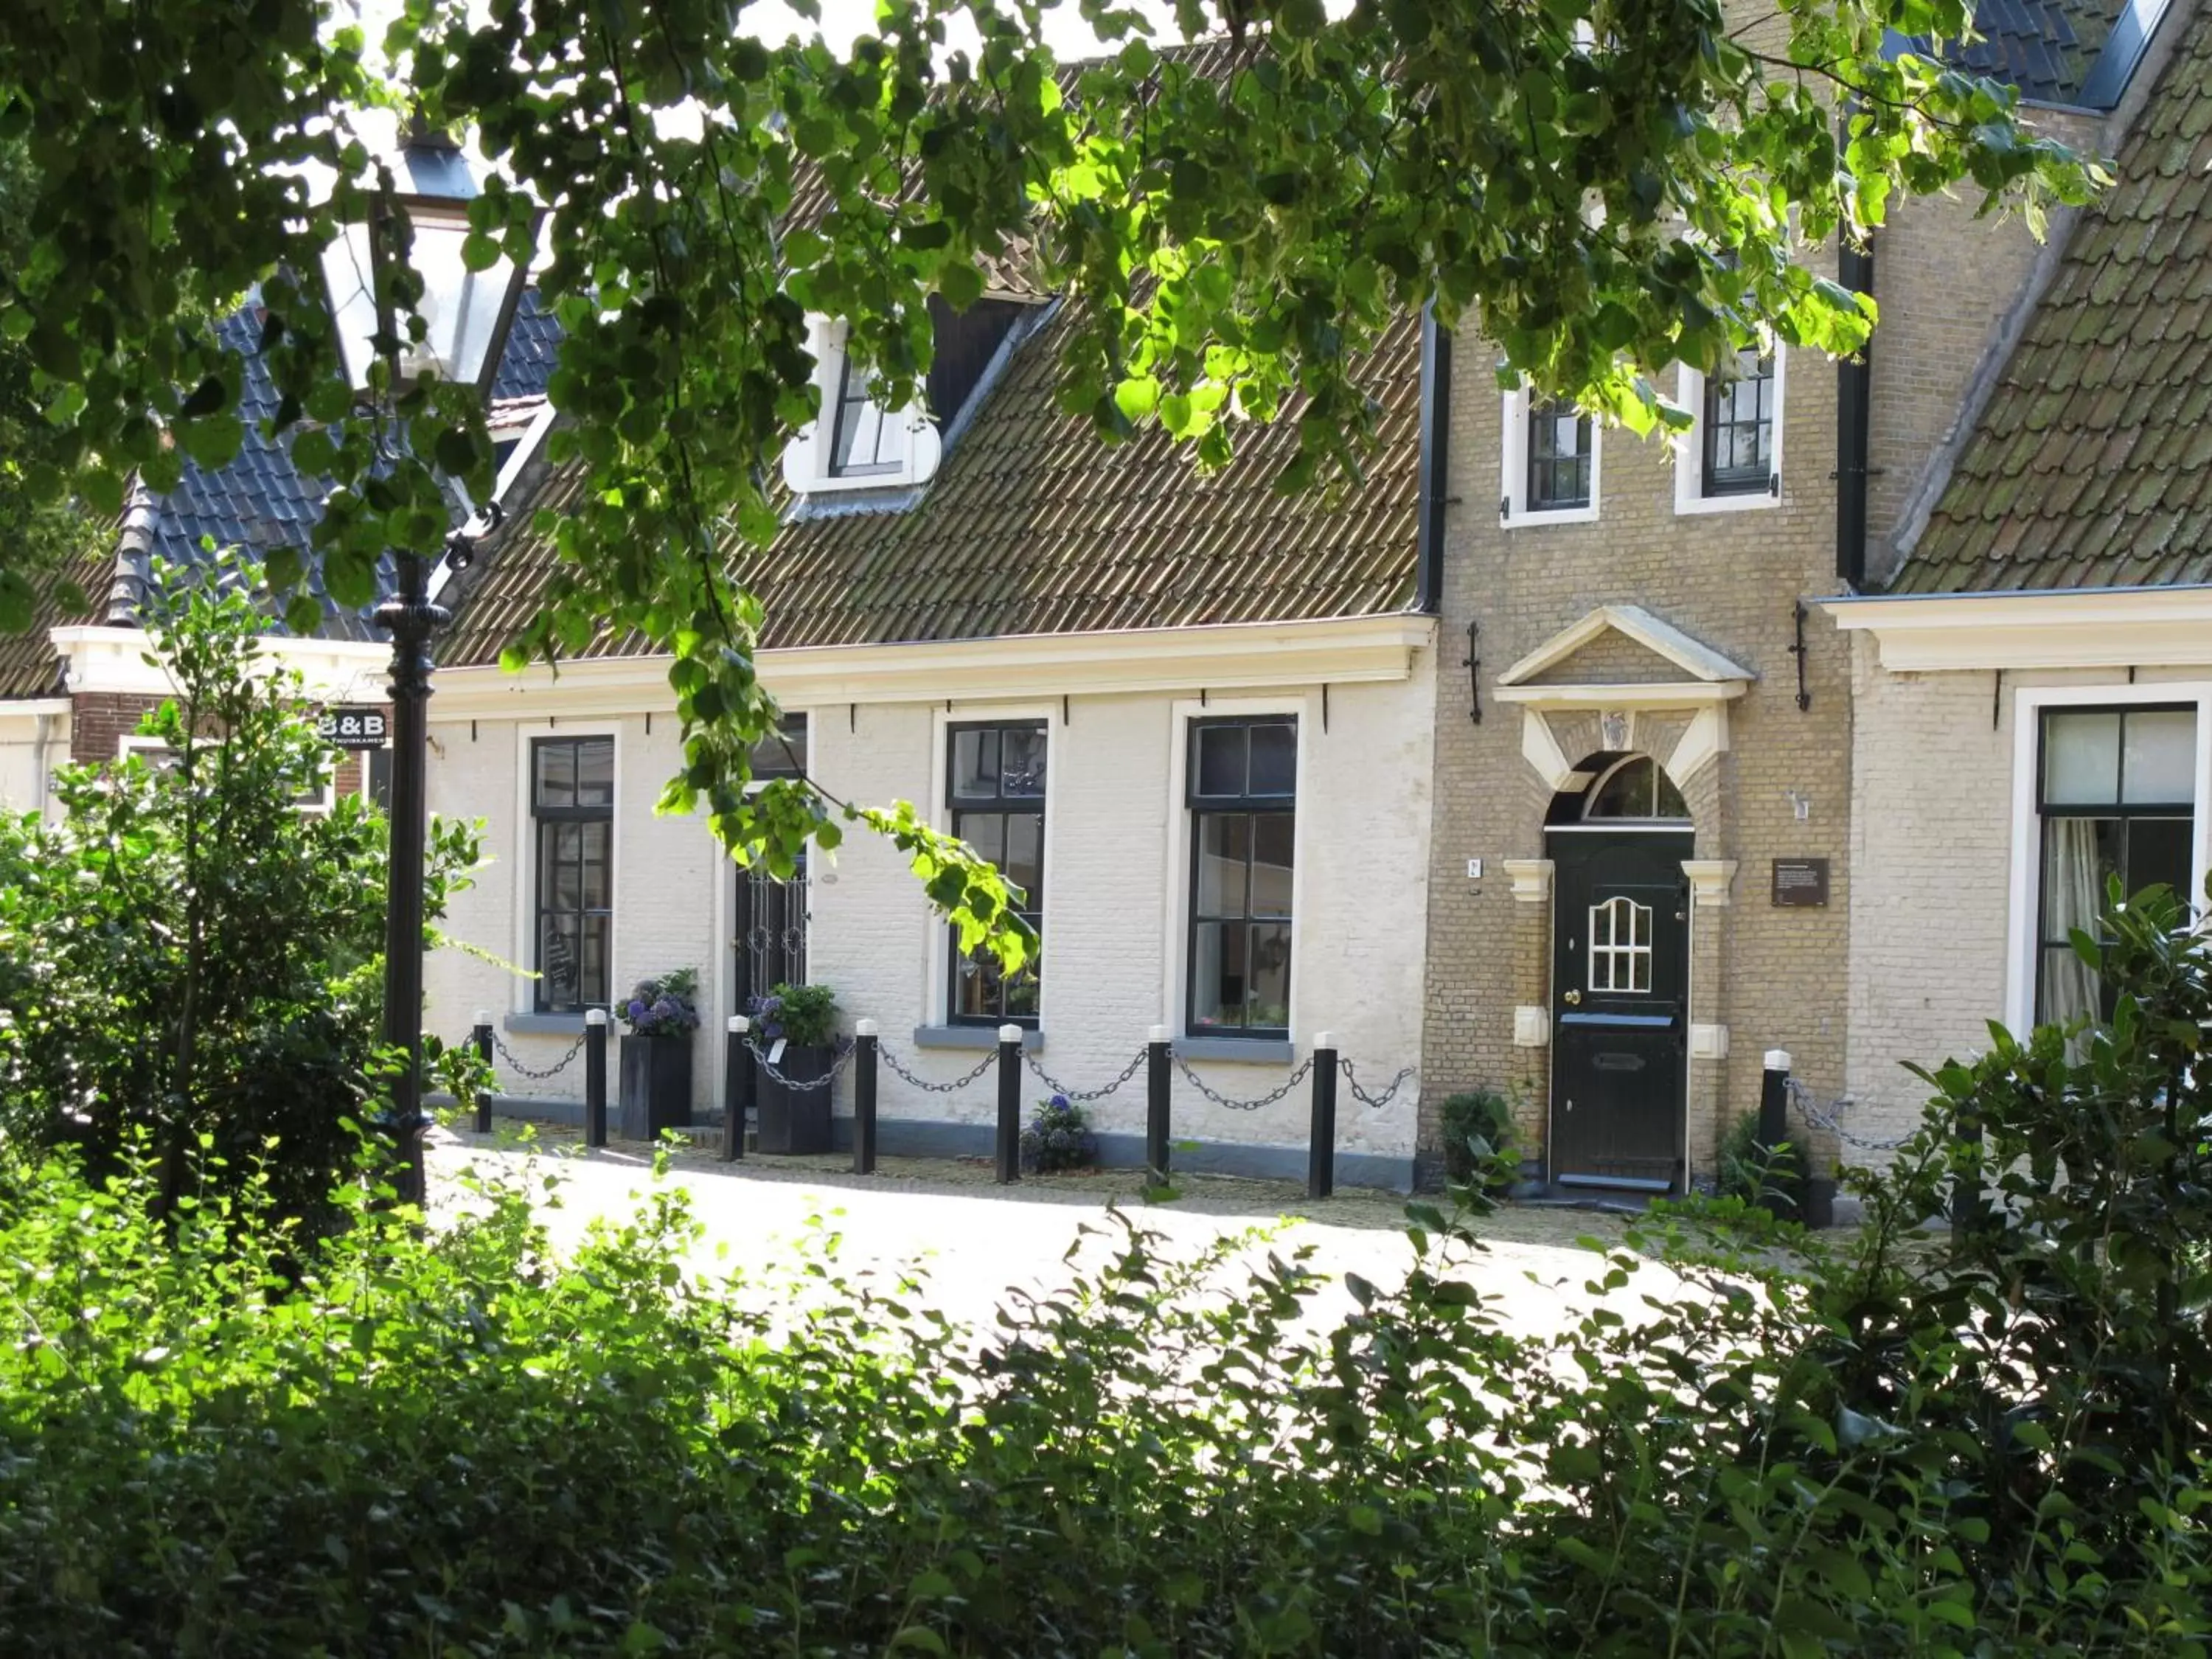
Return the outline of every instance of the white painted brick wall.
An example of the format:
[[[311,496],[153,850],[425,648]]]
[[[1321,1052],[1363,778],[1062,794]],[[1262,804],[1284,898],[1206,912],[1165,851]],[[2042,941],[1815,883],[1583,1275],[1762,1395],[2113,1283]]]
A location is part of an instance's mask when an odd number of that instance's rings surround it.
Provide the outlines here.
[[[1332,1030],[1371,1089],[1419,1054],[1431,781],[1431,653],[1423,653],[1409,682],[1332,687],[1325,733],[1317,688],[1253,696],[1301,712],[1299,903],[1293,969],[1293,1035],[1302,1058],[1316,1030]],[[1007,708],[1050,718],[1043,1067],[1077,1089],[1097,1087],[1117,1073],[1157,1022],[1179,1026],[1180,990],[1170,1011],[1169,970],[1184,948],[1180,915],[1169,915],[1188,854],[1181,791],[1170,775],[1184,699],[1161,695],[1075,697],[1062,724],[1056,695]],[[656,718],[650,739],[635,717],[620,725],[615,930],[617,982],[685,963],[702,967],[712,1014],[694,1065],[699,1103],[713,1098],[715,1033],[730,1006],[727,939],[731,890],[703,823],[654,818],[651,805],[679,760],[673,718]],[[974,1066],[981,1051],[916,1049],[913,1029],[944,1020],[945,939],[902,855],[872,835],[855,831],[833,856],[817,858],[810,936],[810,976],[838,990],[843,1026],[865,1015],[920,1075],[948,1081]],[[494,866],[456,905],[450,932],[502,957],[519,954],[516,817],[517,736],[512,722],[437,725],[445,755],[431,763],[434,810],[484,817]],[[908,799],[930,811],[944,763],[942,704],[878,704],[812,710],[811,766],[828,788],[863,803]],[[433,1027],[449,1038],[464,1036],[474,1007],[527,1008],[528,984],[451,949],[435,953],[428,974]],[[1303,1087],[1267,1112],[1237,1115],[1211,1107],[1178,1079],[1174,1121],[1177,1136],[1297,1146],[1305,1141],[1309,1097]],[[1379,1115],[1340,1097],[1339,1145],[1345,1150],[1410,1156],[1415,1134],[1413,1086]],[[990,1078],[952,1097],[915,1091],[884,1072],[880,1102],[884,1115],[985,1122],[996,1114]],[[1284,1066],[1211,1062],[1197,1068],[1218,1091],[1237,1097],[1265,1094],[1286,1075]],[[1094,1110],[1101,1128],[1142,1133],[1142,1075]],[[503,1034],[509,1048],[533,1066],[556,1058],[571,1040]],[[580,1097],[581,1080],[574,1067],[557,1082],[517,1091]],[[988,719],[1000,706],[960,703],[952,719]],[[839,1110],[849,1110],[849,1083],[839,1085]]]
[[[1904,1067],[1972,1056],[1988,1047],[1987,1024],[2005,1013],[2015,729],[2019,692],[2039,685],[2127,684],[2125,671],[2007,672],[1992,726],[1996,680],[1990,671],[1896,675],[1880,667],[1872,635],[1859,634],[1854,640],[1854,799],[1847,1088],[1860,1103],[1844,1121],[1871,1139],[1900,1134],[1916,1125],[1929,1091]],[[2138,675],[2142,682],[2179,676],[2148,670]]]

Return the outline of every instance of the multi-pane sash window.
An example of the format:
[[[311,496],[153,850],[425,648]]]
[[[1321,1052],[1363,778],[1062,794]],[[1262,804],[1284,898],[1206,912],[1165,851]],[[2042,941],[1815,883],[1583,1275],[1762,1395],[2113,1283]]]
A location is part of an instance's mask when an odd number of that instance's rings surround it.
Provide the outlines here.
[[[1190,733],[1187,799],[1194,819],[1186,1027],[1194,1034],[1282,1037],[1289,1028],[1297,768],[1297,726],[1294,716],[1271,716],[1194,720]]]
[[[804,712],[782,714],[776,733],[763,738],[750,749],[748,766],[752,781],[764,782],[774,779],[797,777],[804,770],[807,757],[808,717]]]
[[[609,736],[538,738],[532,747],[532,807],[537,842],[536,1008],[544,1012],[569,1012],[608,1004],[610,994],[609,932],[611,927],[614,743]]]
[[[898,473],[904,466],[905,454],[899,423],[869,397],[864,374],[848,356],[843,361],[829,470],[833,477]]]
[[[2162,883],[2186,904],[2196,898],[2191,884],[2196,786],[2196,712],[2192,707],[2132,707],[2122,709],[2051,708],[2042,715],[2039,796],[2042,830],[2037,1019],[2062,1022],[2107,1012],[2096,974],[2072,951],[2069,935],[2076,929],[2097,936],[2109,880],[2117,876],[2128,896]]]
[[[1590,418],[1566,401],[1532,402],[1528,410],[1526,511],[1551,511],[1589,507],[1591,497],[1593,446]]]
[[[1731,367],[1706,379],[1703,416],[1703,489],[1708,496],[1767,492],[1773,472],[1777,379],[1774,356],[1747,349],[1738,351]]]
[[[948,798],[953,833],[995,866],[1010,884],[1021,890],[1017,912],[1042,936],[1047,734],[1043,722],[1026,721],[954,726],[950,728]],[[963,956],[955,933],[951,944],[951,1020],[955,1024],[1037,1023],[1040,957],[1033,957],[1014,976],[1007,977],[988,951]]]

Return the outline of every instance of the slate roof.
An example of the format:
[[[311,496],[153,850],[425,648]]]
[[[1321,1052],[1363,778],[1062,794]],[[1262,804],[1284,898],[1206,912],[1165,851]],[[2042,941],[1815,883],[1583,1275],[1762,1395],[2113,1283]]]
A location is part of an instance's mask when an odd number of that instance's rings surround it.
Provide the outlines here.
[[[2117,182],[2074,227],[2054,276],[1979,418],[1928,526],[1889,588],[1896,593],[2161,585],[2212,581],[2212,9],[2193,15],[2118,161]]]
[[[1279,494],[1273,482],[1296,447],[1294,401],[1274,425],[1242,431],[1232,465],[1208,477],[1157,427],[1121,445],[1108,447],[1082,416],[1063,413],[1055,400],[1056,362],[1074,315],[1065,307],[1018,347],[915,505],[898,512],[853,512],[788,522],[766,553],[738,559],[737,574],[761,594],[768,615],[761,642],[769,648],[955,640],[1385,614],[1410,609],[1414,599],[1420,410],[1420,323],[1410,315],[1394,325],[1361,368],[1362,380],[1382,406],[1381,444],[1363,479],[1334,495]],[[519,531],[475,569],[439,659],[445,665],[490,663],[534,611],[556,556],[547,538]],[[644,655],[641,638],[601,636],[582,655]],[[554,477],[537,506],[561,509],[579,487],[574,471]]]
[[[239,415],[246,428],[239,453],[224,467],[211,472],[186,459],[178,489],[151,501],[145,520],[149,551],[180,568],[198,565],[206,558],[203,537],[219,549],[240,546],[264,553],[280,546],[306,547],[328,487],[325,480],[302,477],[291,462],[289,434],[274,443],[263,436],[259,423],[276,410],[277,393],[255,352],[259,328],[249,308],[226,320],[218,331],[223,343],[245,359]],[[58,689],[58,665],[46,635],[57,624],[100,621],[108,614],[111,591],[117,586],[118,538],[107,550],[62,574],[82,589],[89,609],[76,613],[59,604],[59,579],[45,583],[33,629],[23,635],[0,635],[0,698],[50,696]],[[491,395],[509,416],[542,403],[558,349],[559,327],[531,289],[520,300]],[[356,612],[325,599],[324,635],[343,638],[380,638],[368,621],[374,603]],[[380,572],[379,593],[388,591],[396,574],[388,565]]]
[[[1946,58],[1963,70],[2013,84],[2029,100],[2063,105],[2080,104],[2083,88],[2126,0],[1978,0],[1973,27],[1984,39],[1949,47]]]

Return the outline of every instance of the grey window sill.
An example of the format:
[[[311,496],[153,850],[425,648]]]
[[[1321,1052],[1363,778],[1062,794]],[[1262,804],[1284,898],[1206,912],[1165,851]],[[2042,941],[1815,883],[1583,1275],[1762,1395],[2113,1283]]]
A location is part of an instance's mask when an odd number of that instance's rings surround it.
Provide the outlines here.
[[[1188,1060],[1235,1061],[1272,1065],[1290,1063],[1295,1057],[1294,1044],[1288,1039],[1256,1039],[1186,1036],[1176,1039],[1172,1046],[1176,1054]]]
[[[549,1035],[574,1036],[581,1034],[585,1028],[584,1015],[580,1012],[570,1013],[507,1012],[503,1018],[503,1027],[507,1032],[524,1035]]]
[[[945,1024],[915,1027],[911,1038],[917,1048],[962,1049],[981,1050],[998,1047],[997,1027],[990,1025]],[[1040,1051],[1044,1046],[1043,1034],[1037,1028],[1024,1028],[1021,1047],[1026,1051]]]

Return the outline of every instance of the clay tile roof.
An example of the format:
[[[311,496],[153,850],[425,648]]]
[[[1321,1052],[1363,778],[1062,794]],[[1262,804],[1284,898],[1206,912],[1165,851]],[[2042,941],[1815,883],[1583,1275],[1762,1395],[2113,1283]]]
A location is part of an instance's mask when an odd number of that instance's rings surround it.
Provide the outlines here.
[[[1381,444],[1360,480],[1328,493],[1279,494],[1273,481],[1296,450],[1295,400],[1274,425],[1240,431],[1237,459],[1221,473],[1207,477],[1157,427],[1113,447],[1055,401],[1056,362],[1074,316],[1065,306],[1019,345],[919,499],[902,510],[850,512],[788,521],[769,549],[736,555],[736,574],[760,592],[768,614],[761,643],[770,648],[933,641],[1376,615],[1407,610],[1414,599],[1419,457],[1420,322],[1409,315],[1392,326],[1362,366],[1359,377],[1380,405]],[[489,664],[534,612],[556,556],[549,538],[520,529],[471,571],[455,625],[438,652],[441,665]],[[562,508],[580,485],[574,471],[553,477],[532,507]],[[602,635],[584,655],[641,655],[643,641]]]
[[[2212,284],[2193,283],[2177,295],[2171,263],[2205,260],[2212,233],[2212,12],[2195,15],[2119,160],[2117,182],[2074,227],[2056,274],[2005,368],[1922,535],[1889,587],[1893,593],[2212,582]]]

